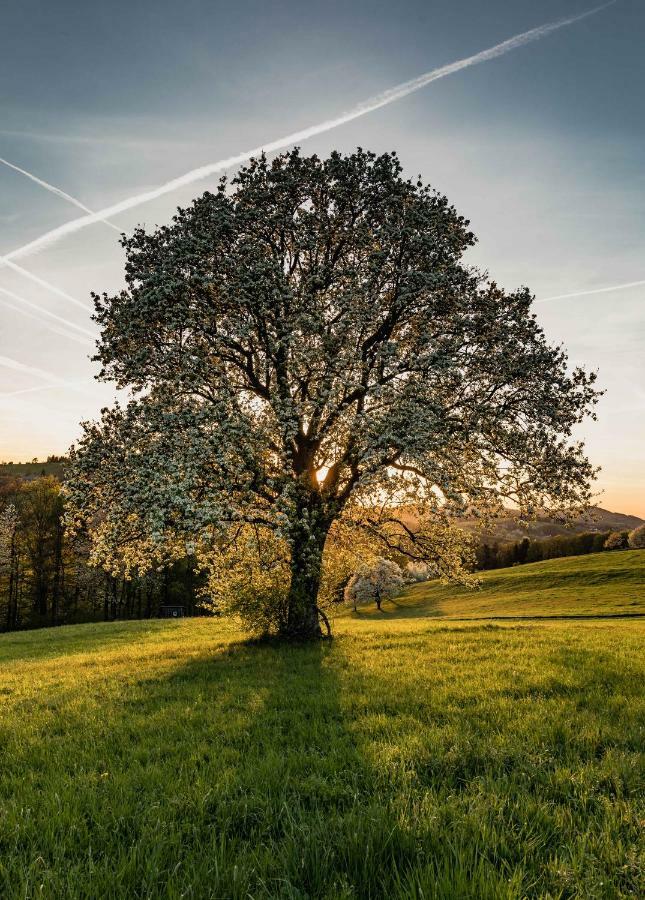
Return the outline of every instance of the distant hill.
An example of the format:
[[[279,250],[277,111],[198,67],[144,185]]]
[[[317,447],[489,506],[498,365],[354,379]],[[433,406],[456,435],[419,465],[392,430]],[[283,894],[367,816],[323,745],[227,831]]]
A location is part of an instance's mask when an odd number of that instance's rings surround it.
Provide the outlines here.
[[[0,482],[4,481],[17,479],[22,480],[32,480],[43,475],[50,475],[62,480],[65,465],[65,461],[58,460],[51,461],[16,463],[0,463]]]
[[[583,532],[630,531],[642,524],[644,520],[638,517],[609,511],[599,507],[595,507],[568,525],[566,525],[547,516],[540,516],[528,525],[521,524],[517,511],[508,510],[507,515],[496,520],[491,528],[482,532],[482,540],[501,543],[518,541],[525,537],[536,539]],[[467,530],[476,530],[477,522],[465,520],[462,524]]]

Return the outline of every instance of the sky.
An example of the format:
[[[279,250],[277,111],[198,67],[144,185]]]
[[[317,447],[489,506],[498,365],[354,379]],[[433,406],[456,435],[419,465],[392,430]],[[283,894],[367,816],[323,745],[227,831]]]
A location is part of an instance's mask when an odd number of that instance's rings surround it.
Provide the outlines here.
[[[0,38],[0,158],[58,187],[93,211],[103,209],[213,161],[224,159],[333,118],[387,89],[495,45],[524,31],[593,9],[595,0],[419,0],[331,2],[220,0],[115,0],[101,4],[67,0],[5,0]],[[645,516],[645,284],[591,294],[600,289],[645,280],[645,118],[643,114],[645,5],[641,0],[617,0],[604,9],[494,59],[456,71],[395,102],[301,142],[304,151],[326,155],[333,149],[349,153],[358,145],[378,152],[397,150],[406,174],[423,176],[469,218],[479,243],[466,257],[508,290],[527,284],[536,296],[535,310],[551,341],[566,345],[571,362],[595,370],[604,393],[597,418],[579,430],[593,464],[602,467],[597,485],[604,508]],[[116,231],[99,221],[15,261],[42,283],[0,263],[0,460],[23,460],[65,452],[80,432],[79,422],[95,417],[115,396],[111,386],[94,382],[90,291],[113,293],[123,285],[123,254]],[[84,213],[8,166],[0,163],[0,257]],[[175,210],[217,183],[216,173],[110,218],[120,231],[166,223]]]

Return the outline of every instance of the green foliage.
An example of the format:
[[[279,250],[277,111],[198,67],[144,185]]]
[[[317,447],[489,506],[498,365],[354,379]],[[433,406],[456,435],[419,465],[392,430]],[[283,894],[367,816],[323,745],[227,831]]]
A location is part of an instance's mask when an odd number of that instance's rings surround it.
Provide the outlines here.
[[[59,479],[63,477],[65,471],[66,457],[54,455],[49,455],[46,461],[0,463],[0,482],[17,478],[29,478],[40,477],[44,475],[49,475]]]
[[[643,626],[640,622],[553,623],[537,625],[437,624],[425,619],[390,621],[347,618],[338,622],[336,639],[328,645],[292,646],[242,643],[243,634],[219,620],[103,624],[1,636],[0,642],[0,894],[7,900],[42,898],[292,898],[420,900],[637,897],[643,893],[640,845],[643,814],[638,765],[642,742]],[[603,554],[605,560],[621,559],[630,554]]]
[[[476,568],[480,570],[503,568],[524,563],[599,552],[603,549],[616,549],[605,546],[610,536],[607,532],[582,532],[535,539],[523,538],[520,542],[506,543],[494,543],[482,542],[477,549]]]
[[[72,537],[64,531],[64,504],[59,482],[51,475],[27,480],[20,479],[0,483],[0,631],[39,627],[44,625],[123,618],[150,618],[163,602],[184,605],[189,613],[201,608],[197,598],[203,579],[197,572],[194,557],[185,557],[165,567],[126,579],[122,573],[111,574],[90,564],[88,543],[82,534]]]

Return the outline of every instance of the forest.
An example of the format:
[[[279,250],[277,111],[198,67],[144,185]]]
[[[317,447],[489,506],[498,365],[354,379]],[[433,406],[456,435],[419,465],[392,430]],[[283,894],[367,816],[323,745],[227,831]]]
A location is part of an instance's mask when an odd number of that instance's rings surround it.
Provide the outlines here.
[[[61,624],[105,620],[150,618],[158,615],[160,605],[182,605],[189,616],[205,612],[197,599],[199,579],[192,561],[187,559],[161,569],[127,579],[90,564],[90,544],[83,536],[71,538],[65,530],[63,494],[60,481],[53,475],[46,474],[32,479],[6,478],[0,480],[0,632]]]

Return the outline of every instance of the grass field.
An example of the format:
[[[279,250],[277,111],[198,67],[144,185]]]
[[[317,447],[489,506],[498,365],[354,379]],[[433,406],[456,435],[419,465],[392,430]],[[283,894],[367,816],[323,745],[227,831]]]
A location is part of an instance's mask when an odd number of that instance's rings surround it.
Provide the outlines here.
[[[0,895],[4,898],[249,898],[602,898],[643,896],[642,846],[643,646],[645,619],[460,623],[422,614],[433,601],[415,598],[416,610],[337,619],[335,641],[323,646],[286,647],[247,642],[234,625],[216,620],[161,621],[77,626],[0,636]],[[538,612],[556,603],[546,564],[506,572],[518,582],[524,610]],[[614,609],[586,595],[602,587],[592,581],[569,593],[586,609]],[[613,560],[626,554],[602,554],[608,565],[607,590],[614,590]],[[495,582],[500,604],[510,604],[511,592]],[[586,557],[569,562],[591,579]],[[522,581],[537,572],[534,592]]]

